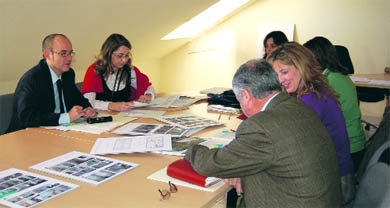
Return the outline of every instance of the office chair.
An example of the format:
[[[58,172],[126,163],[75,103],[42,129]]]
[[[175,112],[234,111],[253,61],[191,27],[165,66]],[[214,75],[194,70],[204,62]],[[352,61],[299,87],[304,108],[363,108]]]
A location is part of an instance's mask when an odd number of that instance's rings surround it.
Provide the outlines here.
[[[359,87],[357,86],[356,88],[358,100],[360,101],[367,102],[378,102],[384,100],[385,98],[386,91],[381,89],[365,87]],[[349,74],[353,74],[354,73],[354,69],[349,53],[348,49],[346,47],[339,45],[335,45],[336,50],[340,63],[345,67],[349,69]],[[377,128],[378,127],[373,124],[369,123],[368,121],[362,120],[360,121],[365,124],[365,125],[364,129],[368,131],[371,127]]]

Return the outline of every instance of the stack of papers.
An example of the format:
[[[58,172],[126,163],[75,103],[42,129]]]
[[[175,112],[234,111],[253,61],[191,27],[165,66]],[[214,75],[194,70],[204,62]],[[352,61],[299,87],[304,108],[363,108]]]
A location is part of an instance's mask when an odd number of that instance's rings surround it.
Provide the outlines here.
[[[168,97],[163,97],[154,99],[151,103],[152,105],[153,103],[153,107],[170,108],[180,108],[187,107],[200,100],[204,99],[204,97],[198,97],[178,96],[166,96]]]
[[[236,108],[228,107],[220,105],[208,105],[206,110],[219,112],[224,113],[233,113],[237,114],[241,113],[241,110]]]
[[[213,87],[215,88],[205,89],[200,91],[201,94],[220,94],[224,92],[224,91],[231,90],[231,88],[219,87]]]
[[[155,119],[161,120],[160,121],[168,123],[173,125],[177,125],[187,129],[193,128],[208,127],[215,126],[224,125],[224,123],[210,119],[204,118],[199,116],[187,114],[179,114],[181,115],[177,115],[163,116]]]

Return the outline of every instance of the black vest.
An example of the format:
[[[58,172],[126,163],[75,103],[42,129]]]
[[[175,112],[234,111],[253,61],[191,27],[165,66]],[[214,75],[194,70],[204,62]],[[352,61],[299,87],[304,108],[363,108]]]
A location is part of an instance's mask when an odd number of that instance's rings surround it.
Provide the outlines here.
[[[115,80],[113,91],[110,90],[107,85],[103,75],[100,75],[101,77],[103,89],[104,91],[101,93],[97,93],[96,95],[96,99],[99,100],[117,102],[123,102],[130,101],[131,91],[131,74],[129,69],[124,68],[119,72],[118,73]],[[115,90],[120,88],[119,87],[121,80],[125,79],[126,77],[126,84],[125,88],[119,91]]]

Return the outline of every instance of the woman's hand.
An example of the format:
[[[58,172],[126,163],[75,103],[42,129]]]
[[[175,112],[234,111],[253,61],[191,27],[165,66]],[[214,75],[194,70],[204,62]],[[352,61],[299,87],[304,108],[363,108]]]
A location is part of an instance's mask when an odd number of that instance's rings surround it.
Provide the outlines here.
[[[136,101],[140,102],[145,103],[150,103],[152,98],[152,95],[150,94],[145,94],[147,95],[140,96],[138,100]]]
[[[126,111],[131,109],[134,108],[133,102],[112,102],[108,104],[108,110],[115,111]]]

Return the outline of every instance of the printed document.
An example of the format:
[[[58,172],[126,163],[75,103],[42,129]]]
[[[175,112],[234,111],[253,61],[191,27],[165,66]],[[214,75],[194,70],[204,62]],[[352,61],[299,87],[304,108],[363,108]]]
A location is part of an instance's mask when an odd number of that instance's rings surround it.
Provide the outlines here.
[[[151,136],[145,136],[123,137],[98,138],[92,148],[90,153],[99,155],[110,154],[132,153],[139,152],[145,152],[165,150],[172,150],[171,135],[155,135]]]

